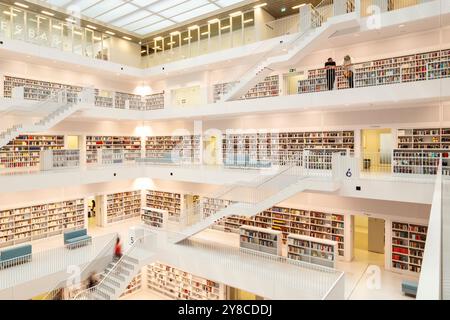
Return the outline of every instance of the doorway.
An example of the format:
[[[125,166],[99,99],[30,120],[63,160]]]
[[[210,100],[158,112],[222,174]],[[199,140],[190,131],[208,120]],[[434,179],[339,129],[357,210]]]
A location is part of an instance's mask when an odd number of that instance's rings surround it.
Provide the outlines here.
[[[88,207],[88,227],[90,231],[99,227],[100,227],[104,226],[103,222],[102,211],[102,201],[103,197],[98,195],[96,196],[91,196],[86,199]]]
[[[306,79],[304,72],[294,72],[287,74],[284,76],[285,86],[286,89],[288,94],[291,95],[298,94],[298,81]]]
[[[205,139],[204,138],[203,146],[204,164],[211,165],[218,165],[218,158],[219,160],[218,153],[218,140],[217,136],[210,136]]]
[[[79,148],[79,136],[67,136],[67,149],[74,150],[78,150]]]
[[[354,252],[355,260],[383,266],[384,265],[385,245],[385,220],[377,218],[369,217],[362,215],[355,215],[353,232],[354,244]]]
[[[391,172],[391,166],[393,146],[393,139],[391,129],[363,129],[361,133],[361,146],[362,154],[361,154],[363,165],[362,170],[366,172]]]
[[[194,222],[195,219],[199,219],[201,215],[200,214],[201,212],[199,204],[200,204],[200,195],[186,194],[184,196],[184,211],[186,215],[187,221],[189,225]]]

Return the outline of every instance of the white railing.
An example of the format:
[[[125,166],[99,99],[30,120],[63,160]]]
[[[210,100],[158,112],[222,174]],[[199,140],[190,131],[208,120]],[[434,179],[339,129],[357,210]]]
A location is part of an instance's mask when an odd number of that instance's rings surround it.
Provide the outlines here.
[[[436,1],[434,0],[356,0],[361,2],[361,16],[367,16],[375,14],[379,14],[385,12],[393,11],[413,6],[418,5],[429,2]]]
[[[96,273],[100,270],[103,270],[107,264],[111,262],[113,259],[114,248],[118,234],[114,234],[110,241],[106,244],[103,250],[88,264],[80,270],[78,279],[66,279],[62,281],[42,299],[45,300],[61,300],[66,298],[62,293],[62,291],[69,287],[81,287],[85,280],[92,272]],[[88,244],[84,241],[80,241],[80,247]]]
[[[123,264],[128,263],[127,259],[137,260],[136,261],[145,260],[156,253],[158,248],[157,238],[157,234],[144,227],[143,231],[145,235],[139,237],[114,265],[103,277],[97,285],[80,292],[73,298],[76,300],[93,300],[102,299],[109,300],[111,297],[107,294],[102,289],[106,283],[106,279],[110,279],[112,274],[121,275],[124,269]],[[126,277],[124,276],[125,280],[122,286],[126,286],[135,275],[131,274]],[[121,293],[117,292],[114,294],[119,296]]]
[[[40,162],[41,170],[45,171],[59,169],[76,168],[80,166],[80,150],[44,150],[40,152]]]
[[[5,289],[10,288],[14,293],[14,287],[25,282],[36,279],[36,277],[43,277],[60,272],[66,272],[69,266],[79,266],[94,260],[114,235],[108,234],[109,235],[100,236],[92,239],[92,244],[80,248],[75,250],[71,250],[64,247],[59,247],[54,249],[33,253],[31,257],[31,262],[13,266],[0,271],[0,289]]]
[[[417,294],[416,298],[419,300],[436,300],[441,299],[441,282],[442,270],[441,269],[443,260],[442,251],[444,243],[440,241],[444,240],[441,235],[444,209],[443,205],[442,184],[442,172],[440,164],[437,171],[431,208],[424,254],[422,262]]]
[[[266,22],[266,27],[270,29],[270,33],[272,34],[272,37],[276,37],[297,33],[300,31],[300,15],[298,14],[294,14],[294,15],[279,19],[271,21],[270,20],[267,24]]]
[[[187,257],[195,257],[195,261],[207,263],[217,268],[207,268],[202,275],[229,285],[234,285],[233,281],[245,281],[244,290],[258,290],[261,295],[263,289],[266,297],[273,299],[323,299],[343,273],[334,269],[299,261],[288,259],[284,257],[268,254],[252,250],[242,249],[208,241],[194,240],[186,240],[178,245],[172,247],[175,255],[169,259],[175,262],[171,264],[183,266],[192,266]]]
[[[450,300],[450,181],[447,175],[442,177],[441,194],[441,219],[442,223],[441,234],[441,248],[442,252],[441,263],[441,299],[446,300]],[[427,233],[430,234],[430,226]],[[427,244],[429,240],[429,236],[427,236]],[[433,266],[436,268],[436,265]]]

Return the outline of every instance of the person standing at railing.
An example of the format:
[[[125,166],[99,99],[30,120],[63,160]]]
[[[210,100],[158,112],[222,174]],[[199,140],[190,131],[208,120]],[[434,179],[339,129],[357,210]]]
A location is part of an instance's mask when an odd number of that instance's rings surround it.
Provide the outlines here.
[[[351,59],[352,58],[348,55],[347,54],[344,58],[343,68],[344,72],[344,77],[347,79],[349,88],[354,88],[354,68]]]
[[[88,289],[95,287],[98,283],[99,281],[97,277],[95,272],[92,272],[89,277],[88,279],[87,288]]]
[[[327,84],[328,90],[333,90],[336,76],[336,62],[330,57],[325,64],[326,74],[327,80]]]
[[[116,260],[120,260],[120,259],[122,256],[122,247],[121,242],[119,237],[117,237],[115,246],[114,251],[114,256]]]

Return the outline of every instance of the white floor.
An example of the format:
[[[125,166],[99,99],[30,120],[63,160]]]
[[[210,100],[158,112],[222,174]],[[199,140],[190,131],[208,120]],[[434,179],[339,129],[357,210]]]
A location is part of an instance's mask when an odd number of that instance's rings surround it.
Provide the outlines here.
[[[121,298],[118,300],[171,300],[171,299],[165,296],[150,290],[141,289],[140,291],[134,293]]]

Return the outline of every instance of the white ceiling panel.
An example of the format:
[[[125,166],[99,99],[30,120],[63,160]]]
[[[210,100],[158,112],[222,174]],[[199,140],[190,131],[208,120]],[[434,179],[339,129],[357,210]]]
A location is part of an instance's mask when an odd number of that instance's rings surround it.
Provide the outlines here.
[[[108,25],[112,28],[116,27],[145,36],[151,33],[154,33],[171,26],[208,14],[212,14],[216,11],[223,9],[233,5],[246,2],[246,0],[45,0],[49,5],[62,7],[62,9],[81,12],[82,16],[97,20]]]

